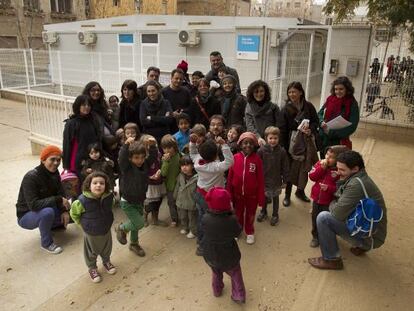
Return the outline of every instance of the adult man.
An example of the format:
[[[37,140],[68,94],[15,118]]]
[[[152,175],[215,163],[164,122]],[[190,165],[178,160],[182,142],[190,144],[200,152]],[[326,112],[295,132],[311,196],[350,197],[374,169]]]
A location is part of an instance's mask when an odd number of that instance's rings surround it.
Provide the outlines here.
[[[338,270],[343,268],[343,263],[341,259],[336,237],[338,235],[345,240],[352,244],[351,251],[354,255],[358,256],[374,248],[380,247],[385,241],[387,230],[387,215],[385,203],[381,191],[366,173],[363,158],[358,152],[352,151],[347,151],[337,156],[337,166],[341,181],[341,185],[334,195],[338,198],[330,203],[329,212],[325,211],[319,214],[316,221],[317,225],[320,247],[323,257],[309,258],[308,261],[313,267],[321,269],[331,269]],[[348,217],[355,208],[360,200],[365,198],[363,189],[357,178],[361,180],[365,187],[369,198],[373,199],[383,209],[383,217],[376,230],[370,238],[363,238],[351,237],[347,228],[345,222]]]
[[[146,90],[147,83],[149,81],[154,81],[159,82],[160,73],[160,69],[156,67],[152,66],[149,66],[147,70],[147,82],[138,87],[138,93],[140,94],[141,100],[145,99],[147,97]]]
[[[238,93],[242,92],[241,91],[239,77],[236,69],[227,66],[223,63],[223,59],[221,53],[217,51],[214,51],[210,53],[210,58],[211,70],[207,73],[205,77],[207,80],[209,82],[213,80],[219,83],[220,83],[220,80],[218,76],[218,70],[220,67],[225,66],[227,74],[231,75],[236,79],[237,83],[236,88]]]

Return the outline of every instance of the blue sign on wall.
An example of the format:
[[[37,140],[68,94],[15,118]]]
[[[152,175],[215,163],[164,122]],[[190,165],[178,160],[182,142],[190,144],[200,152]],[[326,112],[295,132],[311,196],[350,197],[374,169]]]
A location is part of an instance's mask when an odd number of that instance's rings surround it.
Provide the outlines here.
[[[260,40],[260,36],[258,35],[238,35],[237,38],[237,58],[240,59],[254,60],[258,60],[259,56]]]
[[[133,44],[134,43],[134,39],[133,34],[119,34],[118,37],[118,42],[121,43]]]

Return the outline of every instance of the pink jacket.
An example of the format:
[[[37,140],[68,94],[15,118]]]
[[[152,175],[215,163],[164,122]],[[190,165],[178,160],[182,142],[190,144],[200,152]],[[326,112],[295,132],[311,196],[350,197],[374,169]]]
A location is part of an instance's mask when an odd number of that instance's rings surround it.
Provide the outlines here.
[[[240,152],[234,155],[234,164],[229,171],[227,181],[227,189],[234,199],[235,197],[256,198],[258,205],[263,207],[265,203],[264,177],[262,160],[255,152],[245,158],[244,153]]]
[[[316,183],[312,186],[311,192],[311,196],[312,200],[318,204],[323,205],[329,205],[332,200],[333,200],[333,196],[336,190],[336,183],[339,179],[339,175],[337,171],[336,167],[329,167],[324,169],[321,165],[319,160],[313,167],[309,174],[309,179]],[[326,191],[321,191],[320,183],[329,185]]]

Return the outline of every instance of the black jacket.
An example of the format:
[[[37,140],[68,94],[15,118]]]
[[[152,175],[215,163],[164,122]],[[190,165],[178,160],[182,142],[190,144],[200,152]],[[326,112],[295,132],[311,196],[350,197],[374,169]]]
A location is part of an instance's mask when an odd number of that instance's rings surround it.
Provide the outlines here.
[[[196,96],[188,109],[188,113],[192,121],[192,125],[199,123],[204,125],[208,130],[210,121],[209,120],[211,116],[217,114],[221,114],[221,108],[220,101],[214,96],[209,95],[207,98],[203,99],[198,95]],[[200,106],[203,108],[207,116],[202,112]]]
[[[240,93],[241,93],[240,81],[238,73],[236,69],[229,67],[224,65],[228,74],[233,76],[236,80],[237,83],[236,88],[237,92]],[[216,81],[216,82],[220,83],[220,80],[218,76],[218,71],[217,71],[212,68],[211,69],[206,75],[205,78],[209,83],[212,80]]]
[[[221,213],[214,213],[208,210],[201,220],[201,226],[204,233],[201,243],[203,250],[203,256],[207,264],[211,267],[224,270],[228,270],[239,264],[241,258],[241,254],[236,241],[235,238],[239,236],[242,230],[235,216],[231,212]]]
[[[236,124],[245,127],[245,111],[247,103],[246,98],[242,95],[235,92],[229,97],[224,96],[221,101],[221,111],[226,123],[226,128],[228,128],[232,125]],[[226,100],[230,100],[230,104],[227,108]]]
[[[140,106],[141,102],[140,98],[136,98],[130,103],[123,99],[120,104],[119,124],[119,128],[123,128],[127,123],[131,122],[137,124],[140,129],[141,129],[140,118]]]
[[[61,182],[60,176],[58,170],[54,173],[49,172],[42,163],[38,166],[26,174],[23,178],[20,188],[16,205],[16,212],[19,219],[26,213],[30,211],[38,211],[47,207],[59,207],[63,212],[64,208],[62,203],[62,199],[64,196],[64,191]]]

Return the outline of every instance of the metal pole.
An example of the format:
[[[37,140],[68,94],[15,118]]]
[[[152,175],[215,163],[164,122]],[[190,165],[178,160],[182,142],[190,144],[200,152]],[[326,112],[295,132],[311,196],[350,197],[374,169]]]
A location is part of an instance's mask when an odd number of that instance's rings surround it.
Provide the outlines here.
[[[328,29],[327,40],[326,44],[325,53],[323,76],[321,92],[319,107],[319,108],[323,106],[324,102],[325,102],[326,90],[328,88],[329,68],[331,53],[332,30],[332,26],[331,25]]]
[[[34,50],[30,48],[30,52],[31,62],[32,67],[33,83],[35,87],[37,83],[36,84],[36,79],[34,65],[33,51]]]
[[[3,89],[4,88],[2,76],[1,65],[0,67],[0,88]]]
[[[23,50],[23,54],[24,58],[25,67],[26,79],[27,87],[30,91],[30,81],[28,69],[28,65],[27,61],[26,50]]]
[[[57,51],[58,68],[59,77],[60,89],[61,95],[64,95],[63,86],[62,72],[61,63],[60,51]]]
[[[311,72],[313,51],[314,39],[315,34],[314,32],[311,34],[309,51],[308,62],[307,72],[306,81],[305,93],[309,98],[309,92],[310,76]]]
[[[102,84],[102,61],[101,52],[98,52],[98,75],[99,83]]]

